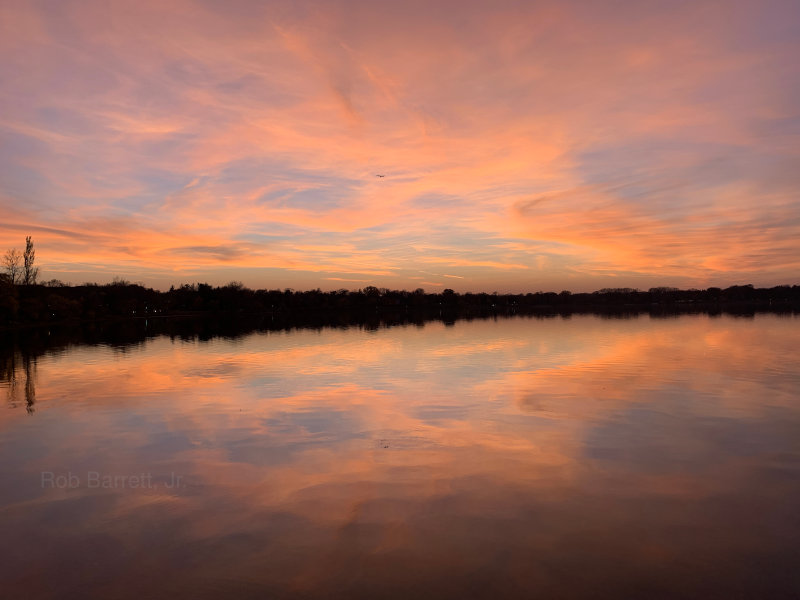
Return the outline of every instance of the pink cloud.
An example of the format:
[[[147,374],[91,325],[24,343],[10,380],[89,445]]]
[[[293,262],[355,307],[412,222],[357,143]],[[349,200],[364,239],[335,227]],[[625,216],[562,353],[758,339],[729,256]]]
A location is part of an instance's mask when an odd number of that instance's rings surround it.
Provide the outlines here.
[[[756,278],[765,284],[791,282],[797,278],[799,248],[796,104],[800,89],[796,41],[781,28],[798,18],[776,4],[773,14],[736,1],[724,24],[710,1],[663,10],[627,2],[615,12],[582,2],[498,6],[337,2],[294,7],[281,3],[256,3],[226,12],[184,1],[127,5],[64,3],[51,14],[25,2],[4,3],[1,14],[4,93],[0,98],[0,130],[5,168],[0,186],[0,242],[10,247],[28,232],[37,239],[44,273],[68,279],[76,267],[100,278],[119,269],[159,283],[166,275],[218,277],[221,268],[248,268],[249,285],[260,285],[258,269],[280,269],[309,288],[341,276],[411,287],[410,273],[428,269],[449,275],[467,290],[487,286],[524,291],[531,285],[591,289],[613,277],[618,285],[733,283]]]

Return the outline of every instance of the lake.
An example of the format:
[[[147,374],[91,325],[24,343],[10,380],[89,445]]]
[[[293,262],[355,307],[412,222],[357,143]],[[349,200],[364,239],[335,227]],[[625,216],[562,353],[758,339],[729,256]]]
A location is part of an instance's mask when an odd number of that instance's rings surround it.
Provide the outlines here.
[[[5,353],[0,380],[0,533],[4,545],[0,584],[8,598],[407,598],[411,597],[672,598],[800,598],[800,317],[791,315],[715,316],[700,314],[666,318],[593,316],[517,317],[377,328],[328,328],[254,332],[228,336],[144,335],[127,342],[64,342],[32,352],[15,347]]]

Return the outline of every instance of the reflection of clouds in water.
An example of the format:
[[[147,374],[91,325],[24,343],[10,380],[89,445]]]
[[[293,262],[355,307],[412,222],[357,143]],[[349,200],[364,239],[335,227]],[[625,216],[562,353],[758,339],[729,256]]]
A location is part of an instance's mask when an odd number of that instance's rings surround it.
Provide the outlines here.
[[[206,378],[214,378],[230,376],[240,373],[243,369],[243,365],[226,361],[206,366],[186,369],[181,372],[184,377],[191,378],[195,377]]]
[[[581,316],[570,320],[511,320],[364,332],[354,330],[278,336],[250,335],[236,342],[174,347],[160,338],[121,358],[98,348],[89,364],[65,354],[39,364],[37,384],[38,413],[22,422],[7,418],[0,423],[5,446],[0,469],[14,487],[0,495],[9,524],[6,535],[17,551],[6,566],[16,579],[36,570],[18,557],[36,554],[39,562],[62,576],[68,587],[89,576],[86,565],[63,560],[70,553],[100,564],[117,585],[159,575],[195,592],[208,582],[217,591],[277,590],[276,595],[332,589],[415,592],[467,595],[476,589],[498,594],[588,592],[599,589],[625,596],[632,588],[699,593],[710,573],[726,572],[726,580],[712,579],[720,592],[752,588],[769,595],[786,587],[792,535],[798,533],[791,511],[800,497],[797,481],[800,386],[788,351],[795,342],[797,322],[762,316],[751,321],[686,317],[675,320],[604,321]],[[38,472],[42,471],[183,474],[192,485],[182,490],[105,491],[67,490],[56,496],[38,486]],[[42,522],[56,523],[61,531],[58,545],[46,545],[36,536]],[[476,355],[482,368],[469,370]]]
[[[800,454],[800,413],[796,410],[777,407],[755,417],[698,415],[688,410],[680,403],[659,402],[656,407],[643,404],[634,406],[591,427],[583,441],[583,451],[586,457],[599,462],[606,468],[611,468],[626,472],[653,475],[680,473],[698,475],[719,475],[721,469],[735,467],[743,460],[757,461],[771,469],[794,466]]]

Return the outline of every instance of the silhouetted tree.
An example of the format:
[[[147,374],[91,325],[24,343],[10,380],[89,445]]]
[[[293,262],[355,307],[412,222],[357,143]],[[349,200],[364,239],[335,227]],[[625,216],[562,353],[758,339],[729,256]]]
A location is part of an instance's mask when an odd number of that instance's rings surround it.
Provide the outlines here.
[[[23,256],[24,263],[22,276],[24,285],[31,285],[35,284],[38,277],[39,269],[34,266],[35,256],[35,251],[31,237],[32,236],[26,236],[26,247]]]
[[[9,278],[11,284],[15,284],[19,283],[21,271],[21,261],[22,257],[16,249],[9,249],[4,256],[3,261],[3,266],[5,271]]]

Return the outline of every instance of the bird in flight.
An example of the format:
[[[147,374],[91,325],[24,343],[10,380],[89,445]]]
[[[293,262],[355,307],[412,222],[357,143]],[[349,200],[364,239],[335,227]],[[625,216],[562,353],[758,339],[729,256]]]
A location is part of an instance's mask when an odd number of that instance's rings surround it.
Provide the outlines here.
[[[382,178],[386,176],[383,174],[376,174],[376,177]]]

